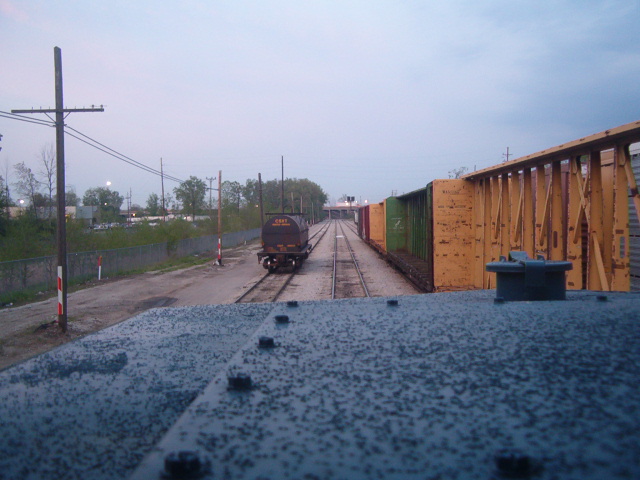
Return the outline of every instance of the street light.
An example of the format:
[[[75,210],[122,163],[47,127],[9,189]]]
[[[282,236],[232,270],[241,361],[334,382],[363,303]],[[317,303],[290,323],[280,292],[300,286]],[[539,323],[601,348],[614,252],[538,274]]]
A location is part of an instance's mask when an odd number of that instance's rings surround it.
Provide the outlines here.
[[[110,181],[106,181],[106,185],[107,187],[111,186],[112,182]]]

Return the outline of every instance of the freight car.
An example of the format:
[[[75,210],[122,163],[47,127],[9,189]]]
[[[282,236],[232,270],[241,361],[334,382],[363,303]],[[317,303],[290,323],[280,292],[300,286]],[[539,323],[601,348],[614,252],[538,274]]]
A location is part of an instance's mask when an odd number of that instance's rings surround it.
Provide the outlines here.
[[[371,204],[360,209],[358,230],[361,238],[382,255],[423,291],[430,292],[474,289],[472,276],[473,256],[473,234],[471,228],[471,213],[473,195],[472,184],[463,180],[452,179],[448,180],[435,180],[423,188],[400,196],[387,198],[383,202]]]
[[[276,214],[267,220],[262,229],[261,237],[263,250],[257,253],[259,262],[270,272],[286,267],[294,269],[298,268],[311,251],[312,246],[309,242],[309,227],[307,222],[300,214]]]

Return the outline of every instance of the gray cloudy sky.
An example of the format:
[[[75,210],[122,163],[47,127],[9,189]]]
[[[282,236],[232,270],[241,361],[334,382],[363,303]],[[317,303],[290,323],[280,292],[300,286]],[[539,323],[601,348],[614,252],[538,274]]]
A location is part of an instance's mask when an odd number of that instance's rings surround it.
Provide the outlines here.
[[[378,1],[197,1],[121,0],[100,1],[0,0],[0,110],[54,107],[53,46],[62,48],[66,107],[105,104],[106,112],[70,114],[66,124],[133,159],[158,169],[161,156],[168,174],[179,178],[216,176],[221,169],[225,180],[244,182],[248,178],[279,179],[281,154],[285,156],[285,176],[315,180],[335,201],[342,193],[373,201],[422,187],[456,167],[481,168],[501,162],[507,147],[517,157],[640,119],[640,2],[636,0],[520,1],[516,0]],[[160,193],[160,179],[66,137],[67,181],[81,196],[87,188],[104,185],[108,179],[122,195],[132,188],[133,202],[144,205],[150,192]],[[0,175],[5,175],[5,166],[24,161],[38,171],[38,151],[55,140],[54,129],[1,118]]]

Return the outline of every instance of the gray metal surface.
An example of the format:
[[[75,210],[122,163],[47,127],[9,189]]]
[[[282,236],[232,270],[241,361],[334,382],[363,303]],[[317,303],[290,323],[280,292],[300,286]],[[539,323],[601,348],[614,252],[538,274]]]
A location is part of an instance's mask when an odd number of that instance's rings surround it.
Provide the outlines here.
[[[629,208],[629,232],[630,236],[628,250],[628,254],[630,257],[630,287],[631,291],[640,291],[640,223],[633,199],[633,196],[630,195],[628,200]],[[640,154],[632,155],[631,163],[636,182],[640,183]]]
[[[222,305],[151,310],[137,317],[0,372],[0,479],[120,479],[128,476],[144,456],[256,329],[271,309],[272,305],[252,305],[226,306]]]
[[[538,479],[640,478],[640,294],[608,294],[605,300],[590,292],[567,292],[568,301],[494,303],[492,290],[400,297],[395,307],[382,298],[301,303],[296,307],[278,305],[245,345],[136,470],[133,479],[180,478],[163,474],[167,458],[172,469],[204,467],[198,478],[326,479],[476,479],[503,478],[509,472]],[[250,374],[253,385],[250,390],[229,390],[228,376]],[[274,337],[276,348],[257,348],[259,337]],[[289,322],[276,321],[276,315],[288,314]],[[246,385],[246,377],[236,377],[235,384]]]

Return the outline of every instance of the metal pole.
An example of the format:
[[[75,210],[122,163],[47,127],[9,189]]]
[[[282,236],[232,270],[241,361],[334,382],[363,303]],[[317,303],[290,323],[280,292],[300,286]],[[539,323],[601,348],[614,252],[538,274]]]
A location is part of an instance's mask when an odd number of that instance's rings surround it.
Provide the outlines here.
[[[56,139],[57,161],[56,179],[57,197],[57,258],[60,275],[59,283],[58,322],[60,328],[63,333],[67,333],[67,258],[66,243],[65,188],[64,125],[63,87],[61,51],[60,47],[54,47],[55,91],[56,113]]]
[[[215,180],[215,177],[206,177],[207,180],[209,180],[209,187],[210,197],[209,201],[210,205],[209,204],[210,210],[210,219],[213,223],[213,214],[212,195],[212,181]]]
[[[261,175],[259,172],[258,176],[259,188],[259,198],[260,218],[260,226],[262,227],[264,224],[264,212],[263,205],[262,190],[262,186]]]
[[[162,158],[160,159],[161,169],[161,180],[162,200],[162,210],[163,222],[166,222],[166,218],[165,199],[164,186],[163,165]]]
[[[281,213],[284,214],[284,171],[283,160],[283,156],[281,156]]]
[[[219,171],[218,180],[218,194],[219,192],[218,201],[218,257],[217,264],[222,266],[221,247],[222,226],[221,221],[222,210],[221,209],[221,191],[222,193],[221,186],[222,182],[221,181],[221,171]]]

